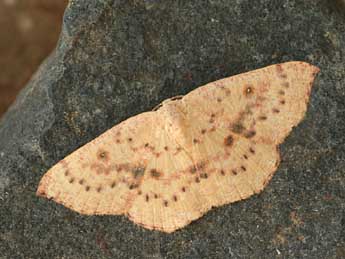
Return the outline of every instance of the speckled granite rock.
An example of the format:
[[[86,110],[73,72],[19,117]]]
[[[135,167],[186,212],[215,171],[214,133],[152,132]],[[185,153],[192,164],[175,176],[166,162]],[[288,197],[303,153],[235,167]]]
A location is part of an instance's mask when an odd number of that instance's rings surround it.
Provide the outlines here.
[[[266,258],[345,258],[345,147],[345,18],[342,6],[321,0],[310,1],[296,0],[287,1],[259,0],[254,2],[250,0],[197,0],[183,1],[145,0],[85,1],[71,1],[65,14],[62,34],[56,51],[42,66],[1,121],[0,130],[0,258]],[[281,147],[282,164],[265,191],[247,200],[215,209],[185,228],[170,235],[142,229],[122,216],[81,216],[53,202],[35,196],[37,184],[46,170],[64,156],[112,126],[128,117],[150,109],[165,98],[186,93],[198,86],[214,80],[271,64],[290,60],[303,60],[319,66],[321,71],[316,80],[306,118],[292,133]]]

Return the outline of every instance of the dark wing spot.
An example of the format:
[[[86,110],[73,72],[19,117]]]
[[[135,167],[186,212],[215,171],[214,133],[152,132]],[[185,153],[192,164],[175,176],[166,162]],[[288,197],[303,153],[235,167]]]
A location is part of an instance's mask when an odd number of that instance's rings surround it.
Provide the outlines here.
[[[280,104],[285,104],[285,100],[280,100]]]
[[[140,189],[138,192],[138,195],[141,195],[142,193],[142,191]]]
[[[223,175],[225,175],[225,171],[223,169],[220,171],[221,175],[225,176]]]
[[[237,175],[237,171],[235,169],[231,169],[233,170],[231,171],[233,175]]]
[[[97,155],[98,159],[105,161],[108,161],[109,159],[109,152],[108,152],[104,150],[98,150]]]
[[[271,110],[275,113],[279,113],[281,111],[278,109],[274,108]]]
[[[65,176],[68,176],[69,175],[69,171],[67,169],[64,173]]]
[[[155,169],[151,169],[150,172],[152,177],[157,179],[158,178],[161,176],[161,172],[160,172]]]
[[[146,202],[150,201],[149,200],[149,195],[147,194],[146,193],[145,198]]]
[[[193,141],[194,144],[199,143],[199,140],[194,138]]]
[[[164,150],[168,151],[169,149],[167,145],[166,147],[165,145]]]
[[[146,168],[141,166],[137,166],[139,167],[134,167],[131,171],[133,175],[133,176],[136,180],[136,178],[141,178],[144,174]]]
[[[242,156],[246,159],[248,159],[248,156],[245,154]]]
[[[208,174],[206,173],[201,173],[200,176],[200,178],[207,179],[208,178]]]
[[[70,177],[69,183],[73,183],[75,179],[73,176],[71,179]]]
[[[184,187],[182,187],[181,190],[182,192],[186,192],[186,188]]]
[[[228,135],[224,140],[224,145],[228,147],[232,146],[233,142],[234,141],[232,136],[230,135]]]
[[[257,133],[253,130],[251,130],[246,132],[245,132],[244,136],[247,138],[251,138],[255,136],[256,134]]]
[[[155,192],[154,197],[156,200],[158,197],[158,196]]]
[[[102,188],[100,185],[97,189],[98,194],[100,191],[101,193]]]
[[[130,190],[138,188],[140,186],[137,184],[130,184],[129,187]]]
[[[245,168],[242,164],[241,168],[244,172],[245,171],[247,170],[246,167]]]
[[[196,177],[195,180],[196,183],[199,183],[200,181],[199,177]]]
[[[249,150],[252,154],[255,154],[255,151],[251,146]]]
[[[148,147],[149,145],[149,143],[145,143],[145,145],[143,146]]]
[[[90,189],[90,186],[86,186],[85,189],[87,191],[91,190]]]
[[[201,161],[202,162],[199,162],[189,168],[189,170],[191,174],[195,174],[197,171],[202,170],[205,168],[205,162]]]
[[[110,186],[112,188],[114,188],[116,186],[116,182],[114,181],[113,181]]]
[[[266,116],[262,115],[264,116],[259,116],[258,119],[264,121],[262,120],[267,120],[267,116]]]
[[[282,85],[284,86],[282,87],[288,88],[289,87],[289,83],[288,82],[284,82]]]
[[[246,86],[244,90],[244,94],[247,98],[248,97],[250,96],[253,95],[254,91],[253,87],[249,86]]]
[[[240,123],[233,123],[235,124],[231,125],[231,127],[230,127],[232,132],[237,133],[235,134],[240,134],[245,130],[244,126]]]
[[[280,90],[279,89],[278,94],[283,95],[285,95],[285,92],[283,90]]]
[[[189,170],[191,174],[192,174],[196,173],[198,169],[197,168],[196,166],[192,166]]]
[[[164,200],[163,204],[164,204],[165,207],[168,207],[168,201]]]
[[[134,140],[132,138],[128,138],[128,141],[131,142]]]
[[[206,132],[206,129],[202,129],[201,132],[203,134],[207,133]]]
[[[84,179],[80,179],[79,182],[80,185],[83,185],[84,183]]]
[[[222,102],[222,99],[221,98],[217,98],[217,102],[220,102],[218,103]]]
[[[177,201],[178,200],[176,195],[173,195],[173,199],[176,203]]]

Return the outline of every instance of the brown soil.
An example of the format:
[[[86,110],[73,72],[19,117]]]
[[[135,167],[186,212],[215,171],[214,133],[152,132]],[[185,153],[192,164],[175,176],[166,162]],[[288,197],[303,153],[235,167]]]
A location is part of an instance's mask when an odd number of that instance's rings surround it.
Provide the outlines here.
[[[61,27],[63,13],[68,2],[67,0],[5,0],[0,0],[0,97],[0,117],[14,100],[18,92],[23,88],[42,61],[49,55],[54,48],[58,39]]]

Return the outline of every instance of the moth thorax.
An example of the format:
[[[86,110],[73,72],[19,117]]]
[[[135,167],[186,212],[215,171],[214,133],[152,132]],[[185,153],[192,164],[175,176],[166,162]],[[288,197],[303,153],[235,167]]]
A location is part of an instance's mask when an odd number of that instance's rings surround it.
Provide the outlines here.
[[[188,125],[188,121],[184,112],[182,108],[182,106],[180,102],[170,102],[163,105],[162,109],[164,115],[165,125],[165,129],[173,139],[174,139],[181,144],[185,142],[187,132],[189,127]]]

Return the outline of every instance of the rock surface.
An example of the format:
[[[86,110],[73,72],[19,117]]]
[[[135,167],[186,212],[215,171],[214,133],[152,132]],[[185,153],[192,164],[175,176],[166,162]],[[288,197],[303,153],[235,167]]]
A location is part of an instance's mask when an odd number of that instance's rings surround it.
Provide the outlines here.
[[[309,1],[296,0],[286,1],[262,0],[254,1],[195,0],[185,1],[141,0],[85,1],[70,1],[64,17],[63,31],[56,51],[41,67],[0,123],[0,258],[345,258],[345,252],[345,65],[345,12],[343,5],[321,0]],[[271,182],[262,193],[247,200],[215,209],[185,228],[170,235],[149,231],[135,225],[123,216],[85,216],[79,215],[54,202],[34,196],[41,177],[55,162],[117,123],[131,116],[150,109],[166,98],[185,93],[201,85],[211,81],[271,64],[290,60],[303,60],[319,66],[321,71],[315,82],[306,118],[292,133],[281,147],[282,162]]]

